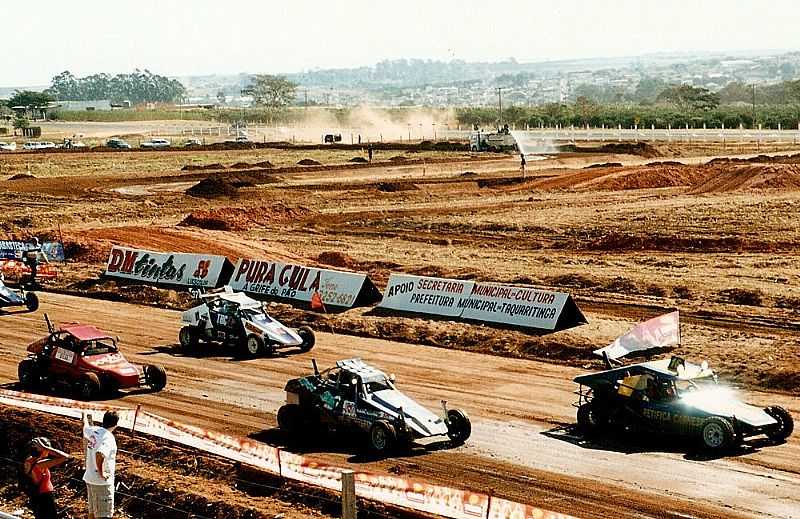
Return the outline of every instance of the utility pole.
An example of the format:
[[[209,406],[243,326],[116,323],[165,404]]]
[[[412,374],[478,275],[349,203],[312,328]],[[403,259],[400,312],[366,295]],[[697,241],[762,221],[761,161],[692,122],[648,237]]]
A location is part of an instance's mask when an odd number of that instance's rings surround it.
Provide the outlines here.
[[[502,115],[502,87],[498,87],[496,88],[498,96],[499,114],[499,125],[501,129],[503,124]]]

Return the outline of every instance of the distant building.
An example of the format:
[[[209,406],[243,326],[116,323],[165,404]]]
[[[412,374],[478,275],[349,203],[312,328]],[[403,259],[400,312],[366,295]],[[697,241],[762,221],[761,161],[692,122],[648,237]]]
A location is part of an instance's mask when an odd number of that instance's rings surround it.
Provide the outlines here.
[[[112,109],[112,105],[110,100],[95,100],[91,101],[59,101],[59,109],[63,111],[107,111]]]

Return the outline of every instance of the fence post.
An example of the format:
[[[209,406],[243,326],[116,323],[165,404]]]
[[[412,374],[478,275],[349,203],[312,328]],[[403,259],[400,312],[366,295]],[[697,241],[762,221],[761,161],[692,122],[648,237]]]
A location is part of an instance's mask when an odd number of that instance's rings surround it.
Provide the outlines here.
[[[346,470],[341,473],[342,481],[342,519],[356,519],[356,506],[355,483],[354,472],[350,470]]]

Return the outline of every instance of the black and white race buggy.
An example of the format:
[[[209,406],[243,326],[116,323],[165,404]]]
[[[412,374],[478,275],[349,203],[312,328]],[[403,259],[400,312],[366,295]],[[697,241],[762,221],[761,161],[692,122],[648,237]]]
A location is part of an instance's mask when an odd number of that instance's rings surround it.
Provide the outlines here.
[[[463,444],[471,435],[471,423],[466,413],[458,409],[447,409],[446,402],[442,401],[444,418],[438,416],[396,389],[392,377],[356,358],[337,361],[335,366],[320,373],[314,361],[314,375],[288,381],[285,387],[287,403],[279,409],[277,418],[280,429],[293,438],[317,434],[323,430],[332,429],[365,433],[372,451],[382,454],[396,447],[409,447],[415,439],[442,436],[447,436],[454,445]]]
[[[31,312],[33,312],[37,310],[39,306],[39,300],[35,292],[22,290],[16,291],[9,288],[4,284],[4,279],[0,273],[0,309],[7,307],[24,306]]]
[[[245,357],[252,357],[273,353],[279,349],[297,347],[302,353],[312,349],[315,343],[315,334],[311,328],[304,326],[297,329],[289,328],[267,314],[261,302],[255,300],[240,292],[235,292],[227,286],[220,291],[199,295],[204,303],[182,313],[183,326],[178,334],[181,346],[188,349],[197,347],[200,342],[225,344],[237,347],[240,354]]]

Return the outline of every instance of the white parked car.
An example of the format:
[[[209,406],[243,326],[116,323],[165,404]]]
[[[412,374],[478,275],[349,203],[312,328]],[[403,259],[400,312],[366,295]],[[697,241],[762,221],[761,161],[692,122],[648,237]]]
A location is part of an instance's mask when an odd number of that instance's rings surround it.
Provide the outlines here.
[[[32,141],[24,144],[22,149],[29,150],[36,150],[51,149],[55,149],[56,147],[55,143],[47,141]]]
[[[168,139],[154,138],[153,139],[141,143],[140,146],[142,148],[165,148],[170,146],[172,144]]]
[[[18,148],[16,142],[0,142],[0,151],[14,151]]]

